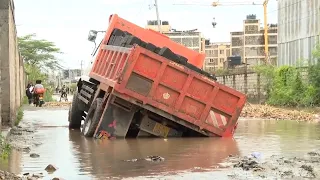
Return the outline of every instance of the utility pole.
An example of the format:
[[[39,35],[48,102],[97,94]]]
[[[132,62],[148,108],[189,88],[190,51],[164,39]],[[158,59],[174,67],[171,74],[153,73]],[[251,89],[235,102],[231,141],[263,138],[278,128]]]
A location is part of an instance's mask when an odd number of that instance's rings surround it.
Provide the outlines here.
[[[81,64],[79,65],[81,65],[81,69],[80,76],[82,76],[83,67],[82,69],[83,65],[83,60],[81,60]]]
[[[160,20],[159,15],[158,4],[157,0],[155,0],[156,13],[157,17],[158,30],[161,34],[162,33],[161,28]]]

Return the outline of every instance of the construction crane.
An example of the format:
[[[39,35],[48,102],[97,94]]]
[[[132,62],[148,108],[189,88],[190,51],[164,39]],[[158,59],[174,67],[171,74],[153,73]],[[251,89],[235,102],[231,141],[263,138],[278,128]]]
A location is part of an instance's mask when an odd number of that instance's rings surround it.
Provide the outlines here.
[[[265,42],[264,46],[265,52],[265,59],[267,63],[269,56],[269,51],[268,34],[268,29],[267,8],[269,0],[264,0],[263,3],[247,2],[219,2],[219,0],[218,1],[212,2],[210,6],[214,7],[221,6],[232,6],[245,5],[243,6],[250,5],[262,5],[264,9],[264,38]],[[194,5],[207,6],[209,5],[201,4],[173,4],[176,5]],[[215,27],[217,23],[216,22],[212,22],[213,27]],[[215,21],[215,18],[214,19]]]

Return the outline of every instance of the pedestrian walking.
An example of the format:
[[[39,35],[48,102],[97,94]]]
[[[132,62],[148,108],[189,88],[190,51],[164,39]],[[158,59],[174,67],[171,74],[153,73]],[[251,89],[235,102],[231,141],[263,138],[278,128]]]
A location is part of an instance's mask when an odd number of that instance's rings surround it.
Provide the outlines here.
[[[26,88],[26,97],[27,95],[29,105],[32,105],[33,95],[33,91],[34,87],[32,82],[29,82]]]

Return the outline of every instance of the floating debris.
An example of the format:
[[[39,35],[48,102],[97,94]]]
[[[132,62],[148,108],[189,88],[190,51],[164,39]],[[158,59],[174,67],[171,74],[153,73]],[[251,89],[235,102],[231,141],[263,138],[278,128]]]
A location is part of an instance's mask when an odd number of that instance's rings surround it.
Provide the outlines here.
[[[147,156],[147,158],[145,158],[145,160],[155,162],[160,162],[165,160],[163,157],[159,156]]]

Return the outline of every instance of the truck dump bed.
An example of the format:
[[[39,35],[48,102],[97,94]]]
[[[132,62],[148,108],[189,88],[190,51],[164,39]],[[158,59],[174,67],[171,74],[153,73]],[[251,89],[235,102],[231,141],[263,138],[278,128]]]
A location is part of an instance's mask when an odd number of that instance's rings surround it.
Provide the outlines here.
[[[121,30],[133,35],[138,38],[144,41],[145,42],[155,45],[157,47],[166,47],[170,49],[174,53],[182,55],[187,59],[189,63],[199,68],[202,68],[203,62],[204,64],[205,55],[195,51],[187,48],[184,46],[174,42],[171,40],[166,36],[158,32],[154,31],[150,29],[145,29],[134,24],[124,19],[120,18],[117,14],[110,15],[108,30],[107,30],[104,38],[102,44],[110,44],[110,43],[116,34],[114,34],[114,30],[117,29]]]
[[[154,31],[144,29],[113,14],[110,18],[109,27],[103,40],[89,76],[98,82],[100,89],[111,94],[112,97],[108,99],[104,112],[95,131],[95,135],[99,132],[105,131],[119,137],[126,136],[138,128],[139,132],[137,137],[149,134],[157,136],[190,136],[195,133],[199,135],[224,137],[233,135],[240,114],[246,100],[245,95],[217,82],[214,76],[200,69],[204,60],[204,54],[194,51],[172,41],[166,36]],[[136,107],[143,117],[136,118]]]
[[[219,83],[185,66],[170,60],[142,47],[136,45],[130,48],[106,45],[102,45],[98,56],[93,66],[90,77],[99,81],[102,86],[114,87],[112,93],[125,100],[152,111],[160,115],[164,112],[173,116],[172,120],[186,127],[191,127],[195,130],[209,136],[219,136],[221,137],[232,136],[237,123],[238,118],[246,100],[245,95]]]

